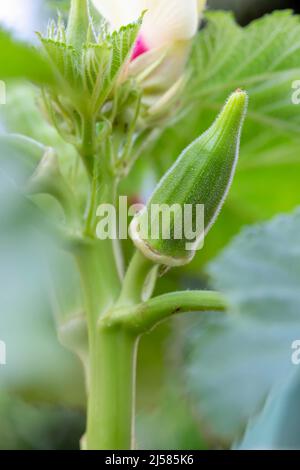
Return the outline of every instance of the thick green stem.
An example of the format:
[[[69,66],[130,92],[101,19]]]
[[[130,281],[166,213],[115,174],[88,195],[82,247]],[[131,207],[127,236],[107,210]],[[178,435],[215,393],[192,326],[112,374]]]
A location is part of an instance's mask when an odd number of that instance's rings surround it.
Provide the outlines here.
[[[92,316],[92,326],[89,332],[90,362],[90,374],[88,394],[88,406],[87,439],[86,443],[87,449],[124,450],[133,448],[134,432],[135,378],[136,374],[136,352],[139,335],[122,325],[110,326],[110,313],[101,317],[96,309],[97,324],[95,329],[95,315]],[[122,292],[117,304],[129,306],[141,301],[141,294],[146,276],[154,265],[139,254],[136,254],[131,263],[124,281]],[[90,307],[95,310],[96,303]]]
[[[101,194],[99,194],[95,185],[94,201],[91,206],[87,237],[91,240],[77,252],[77,256],[85,297],[85,306],[88,326],[89,360],[87,383],[88,409],[87,429],[85,443],[85,449],[129,449],[131,445],[132,423],[134,397],[135,351],[137,336],[126,332],[121,328],[109,328],[103,321],[105,314],[110,311],[120,295],[121,285],[113,240],[95,240],[95,224],[96,208],[98,204],[103,203],[115,204],[116,185],[111,180],[105,180],[101,187]]]
[[[118,365],[122,356],[126,357],[126,341],[122,342],[125,350],[121,351],[122,337],[119,343],[114,336],[113,331],[105,330],[98,326],[104,313],[111,308],[120,293],[120,279],[114,261],[113,247],[110,240],[106,241],[92,241],[90,245],[80,248],[76,258],[80,269],[85,301],[85,307],[88,330],[89,363],[87,369],[87,404],[88,412],[86,449],[99,449],[117,445],[113,440],[106,441],[106,436],[111,436],[110,426],[114,426],[116,415],[110,415],[113,411],[111,407],[115,399],[111,390],[122,390],[117,383],[120,372]],[[107,424],[111,419],[111,425]]]
[[[114,258],[114,253],[112,244],[109,239],[104,241],[92,241],[84,246],[80,247],[76,255],[76,259],[78,263],[81,276],[85,301],[85,308],[87,313],[89,328],[91,331],[95,329],[99,317],[112,307],[118,296],[120,291],[120,280]]]
[[[136,359],[137,338],[123,329],[101,326],[93,337],[91,347],[91,368],[88,403],[87,444],[87,450],[124,450],[131,449],[133,445],[133,435]]]
[[[111,327],[106,321],[106,312],[111,310],[120,293],[120,280],[114,260],[113,246],[110,240],[99,242],[83,248],[78,258],[81,273],[84,286],[88,326],[89,348],[89,363],[87,384],[88,404],[88,412],[86,442],[86,448],[90,450],[104,449],[130,449],[132,444],[134,407],[135,375],[136,371],[135,358],[138,335],[118,326]]]

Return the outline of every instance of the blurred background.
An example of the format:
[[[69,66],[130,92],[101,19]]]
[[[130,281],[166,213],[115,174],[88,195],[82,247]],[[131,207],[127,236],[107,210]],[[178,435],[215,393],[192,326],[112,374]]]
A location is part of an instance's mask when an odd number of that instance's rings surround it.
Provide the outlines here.
[[[18,191],[28,174],[28,163],[19,150],[2,144],[0,151],[0,339],[7,343],[7,366],[0,366],[0,449],[76,449],[85,428],[84,393],[83,376],[79,362],[57,340],[56,320],[48,293],[51,274],[49,270],[49,258],[58,278],[63,278],[68,292],[73,296],[73,279],[69,277],[69,260],[57,256],[49,240],[38,233],[35,226],[43,223],[30,205],[24,204]],[[186,391],[181,365],[184,355],[193,356],[192,344],[184,344],[184,331],[193,332],[195,318],[188,321],[177,320],[163,325],[142,340],[139,358],[137,405],[137,441],[140,448],[181,449],[198,449],[228,447],[231,443],[231,436],[226,435],[223,428],[232,425],[235,431],[241,429],[240,421],[232,423],[228,417],[234,413],[234,396],[230,402],[232,406],[216,417],[218,433],[210,427],[197,410],[197,404]],[[36,104],[35,91],[31,86],[23,84],[9,84],[7,91],[7,105],[0,107],[0,128],[38,137],[46,144],[54,141],[67,155],[72,149],[65,148],[52,129],[41,121]],[[0,0],[0,23],[21,38],[36,42],[35,31],[45,30],[50,15],[55,15],[57,9],[63,12],[67,11],[69,1],[21,0]],[[284,0],[208,0],[209,10],[218,9],[233,10],[238,22],[246,26],[250,21],[276,9],[289,8],[300,11],[299,2]],[[181,286],[190,287],[206,285],[206,278],[191,271],[186,273],[180,281]],[[178,286],[178,280],[175,275],[160,283],[159,289],[163,292]],[[249,388],[248,395],[242,397],[250,410],[254,399]],[[213,319],[211,328],[212,334],[222,326]],[[208,342],[209,338],[202,339],[194,333],[193,342]],[[255,365],[246,357],[249,374]],[[257,337],[257,331],[248,329],[248,335]],[[197,374],[195,368],[191,365],[187,374]],[[209,379],[218,388],[218,383],[212,375]],[[242,342],[248,340],[249,336],[238,338]]]

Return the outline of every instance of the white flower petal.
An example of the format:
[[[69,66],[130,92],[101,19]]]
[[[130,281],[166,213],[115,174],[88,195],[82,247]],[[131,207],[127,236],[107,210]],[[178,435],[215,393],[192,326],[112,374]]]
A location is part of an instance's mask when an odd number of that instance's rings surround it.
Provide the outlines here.
[[[164,46],[161,48],[154,49],[140,56],[131,63],[128,70],[129,74],[136,77],[137,81],[141,83],[144,93],[143,102],[149,106],[153,106],[169,88],[173,86],[184,73],[186,62],[190,48],[186,41],[182,41],[176,43],[171,46]]]
[[[183,74],[156,102],[149,108],[148,112],[149,116],[157,116],[162,115],[170,110],[170,107],[178,96],[182,90],[186,81],[186,78]]]
[[[189,39],[195,35],[198,27],[199,16],[198,5],[199,0],[140,0],[143,9],[147,9],[142,26],[142,35],[147,45],[151,48],[159,47],[164,44],[171,43],[178,40],[185,40]]]
[[[201,14],[206,3],[206,0],[92,0],[95,6],[111,25],[112,29],[116,29],[138,19],[143,10],[147,10],[143,21],[142,32],[143,37],[150,48],[159,47],[165,44],[180,40],[190,39],[196,33],[199,19],[199,14]]]
[[[91,0],[96,8],[101,14],[110,24],[113,30],[118,29],[122,26],[130,23],[138,19],[142,11],[143,6],[142,5],[141,0]]]

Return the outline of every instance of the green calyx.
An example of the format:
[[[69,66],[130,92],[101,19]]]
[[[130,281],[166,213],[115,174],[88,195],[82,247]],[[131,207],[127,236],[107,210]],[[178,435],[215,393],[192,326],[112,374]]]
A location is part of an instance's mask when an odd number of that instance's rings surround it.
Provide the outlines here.
[[[178,266],[186,264],[194,257],[196,251],[203,242],[205,235],[213,225],[223,205],[232,182],[239,154],[240,137],[248,101],[248,97],[246,92],[239,89],[230,95],[221,112],[211,127],[183,151],[175,163],[161,180],[148,202],[147,207],[134,218],[130,228],[131,236],[137,248],[141,250],[144,255],[157,263],[169,266]],[[190,214],[186,215],[189,210]]]

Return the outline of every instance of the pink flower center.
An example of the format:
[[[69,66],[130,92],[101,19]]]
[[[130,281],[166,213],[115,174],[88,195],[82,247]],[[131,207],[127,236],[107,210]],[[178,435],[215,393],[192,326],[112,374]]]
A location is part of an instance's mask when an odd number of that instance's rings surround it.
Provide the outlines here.
[[[146,44],[142,36],[140,35],[137,39],[136,43],[135,44],[131,58],[131,62],[132,61],[141,55],[149,51],[149,47]]]

